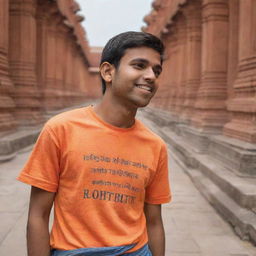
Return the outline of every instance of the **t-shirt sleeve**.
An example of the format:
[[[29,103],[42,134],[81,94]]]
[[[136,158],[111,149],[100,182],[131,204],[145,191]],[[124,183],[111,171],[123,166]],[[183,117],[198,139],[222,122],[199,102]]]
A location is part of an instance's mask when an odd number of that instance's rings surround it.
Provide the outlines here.
[[[58,188],[58,184],[60,168],[59,166],[60,152],[58,145],[57,140],[50,128],[46,125],[41,132],[31,154],[28,161],[23,169],[17,178],[20,181],[47,191],[56,192]]]
[[[150,183],[146,188],[145,202],[151,204],[161,204],[170,202],[171,198],[171,194],[170,190],[168,172],[168,159],[167,148],[165,144],[164,144],[161,150],[156,172]]]

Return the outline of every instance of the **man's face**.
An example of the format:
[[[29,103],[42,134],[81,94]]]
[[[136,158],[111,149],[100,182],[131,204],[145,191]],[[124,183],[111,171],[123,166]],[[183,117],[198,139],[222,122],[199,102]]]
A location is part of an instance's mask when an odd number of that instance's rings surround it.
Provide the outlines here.
[[[112,96],[121,103],[128,106],[137,108],[146,106],[150,101],[156,92],[158,88],[157,79],[161,72],[162,71],[160,55],[157,51],[147,47],[141,47],[137,48],[133,48],[127,49],[124,55],[121,59],[118,68],[114,70],[112,78],[112,84],[110,88]]]

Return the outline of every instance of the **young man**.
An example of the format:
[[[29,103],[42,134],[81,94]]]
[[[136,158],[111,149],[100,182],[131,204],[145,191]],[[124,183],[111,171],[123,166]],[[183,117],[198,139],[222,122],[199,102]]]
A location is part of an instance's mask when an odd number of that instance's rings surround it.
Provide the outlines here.
[[[100,73],[102,78],[103,96],[99,104],[66,112],[54,117],[47,122],[40,135],[29,160],[18,179],[32,185],[27,230],[28,256],[49,256],[84,255],[115,256],[119,255],[142,256],[164,256],[165,244],[165,237],[161,214],[161,204],[169,202],[171,197],[168,180],[167,151],[165,143],[142,124],[135,117],[138,108],[146,106],[154,95],[158,87],[157,81],[162,69],[162,59],[164,48],[162,42],[153,35],[140,32],[126,32],[116,36],[109,41],[103,50],[100,68]],[[49,236],[49,215],[54,202],[54,221],[51,233]]]

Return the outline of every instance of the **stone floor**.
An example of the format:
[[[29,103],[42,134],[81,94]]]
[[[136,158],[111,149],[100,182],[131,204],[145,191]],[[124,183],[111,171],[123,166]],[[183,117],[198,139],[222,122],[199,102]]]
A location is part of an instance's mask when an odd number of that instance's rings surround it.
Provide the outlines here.
[[[197,190],[188,177],[175,162],[170,151],[170,175],[173,197],[172,203],[163,206],[163,215],[166,233],[166,256],[256,256],[256,247],[245,241],[241,241],[234,233],[231,227],[222,219]],[[26,250],[25,231],[30,187],[15,180],[15,179],[30,153],[30,148],[19,153],[18,156],[11,161],[0,164],[0,256],[26,256]],[[150,126],[155,126],[151,121],[144,120]]]

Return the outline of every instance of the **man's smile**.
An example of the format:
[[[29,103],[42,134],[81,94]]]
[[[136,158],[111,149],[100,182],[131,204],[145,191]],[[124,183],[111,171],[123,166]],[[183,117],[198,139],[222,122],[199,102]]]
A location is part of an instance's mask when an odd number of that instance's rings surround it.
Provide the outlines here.
[[[152,85],[144,84],[135,84],[135,86],[141,89],[149,92],[153,92],[153,86]]]

